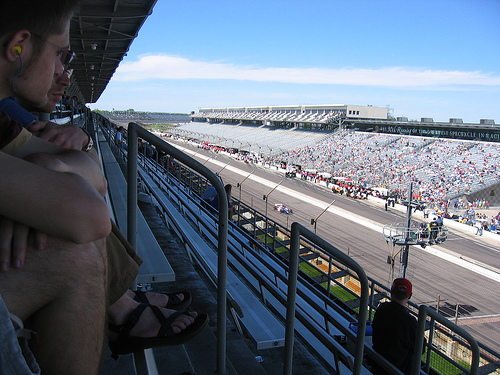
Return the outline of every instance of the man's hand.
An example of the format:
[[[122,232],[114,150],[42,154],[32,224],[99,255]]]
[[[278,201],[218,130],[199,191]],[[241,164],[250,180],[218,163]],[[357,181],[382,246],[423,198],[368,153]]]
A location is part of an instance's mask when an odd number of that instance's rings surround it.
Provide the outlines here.
[[[11,267],[19,269],[23,267],[28,245],[28,240],[30,232],[30,228],[22,224],[13,221],[5,217],[0,217],[0,271],[4,272],[8,271]],[[35,231],[35,249],[42,250],[46,247],[47,239],[47,235],[41,232]]]
[[[28,130],[40,138],[51,143],[70,149],[81,150],[89,143],[89,137],[80,127],[73,125],[57,125],[56,123],[45,121],[39,121],[27,127]]]

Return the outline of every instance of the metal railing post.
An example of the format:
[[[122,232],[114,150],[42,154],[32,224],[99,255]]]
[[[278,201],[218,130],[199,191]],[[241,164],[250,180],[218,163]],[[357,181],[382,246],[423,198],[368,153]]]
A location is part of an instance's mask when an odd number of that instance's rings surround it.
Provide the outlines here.
[[[128,128],[128,144],[127,171],[127,239],[131,246],[136,249],[137,247],[137,172],[138,142],[138,135],[135,127],[130,124]]]
[[[224,374],[226,370],[226,308],[227,300],[226,296],[227,280],[227,242],[228,220],[228,202],[222,181],[211,171],[206,167],[173,146],[164,141],[135,123],[130,123],[128,127],[128,141],[129,147],[128,152],[127,185],[127,237],[132,246],[136,247],[137,240],[137,139],[139,136],[194,170],[207,178],[217,191],[219,206],[218,218],[219,222],[218,229],[218,263],[217,286],[217,349],[216,370],[218,374]]]
[[[477,375],[478,373],[480,354],[479,347],[475,339],[466,331],[453,323],[437,312],[426,305],[421,305],[419,308],[418,322],[417,335],[415,345],[415,349],[412,367],[411,370],[412,375],[420,375],[421,353],[424,343],[424,336],[426,325],[426,319],[428,315],[433,319],[451,330],[462,337],[469,343],[472,354],[472,358],[470,374],[473,375]]]
[[[367,316],[368,310],[369,288],[368,279],[362,267],[350,257],[297,222],[293,222],[291,228],[290,260],[287,302],[285,345],[284,374],[288,375],[292,373],[293,345],[296,293],[300,244],[300,236],[304,237],[318,246],[333,257],[344,264],[353,271],[357,273],[361,290],[356,341],[356,346],[354,355],[353,375],[357,375],[361,374],[363,363],[363,358]]]
[[[296,294],[298,272],[300,240],[300,230],[297,229],[298,223],[294,222],[291,226],[291,232],[290,255],[289,261],[288,284],[287,294],[286,315],[285,347],[285,354],[283,374],[286,375],[292,375],[294,332],[295,316]]]

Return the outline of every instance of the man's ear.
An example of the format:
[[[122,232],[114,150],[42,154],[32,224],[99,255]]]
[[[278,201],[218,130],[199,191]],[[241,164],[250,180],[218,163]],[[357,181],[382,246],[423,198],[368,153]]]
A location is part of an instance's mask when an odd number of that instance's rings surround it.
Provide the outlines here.
[[[19,30],[7,41],[5,53],[6,56],[9,61],[17,61],[19,57],[25,55],[26,51],[31,50],[31,45],[29,42],[32,36],[28,30]]]

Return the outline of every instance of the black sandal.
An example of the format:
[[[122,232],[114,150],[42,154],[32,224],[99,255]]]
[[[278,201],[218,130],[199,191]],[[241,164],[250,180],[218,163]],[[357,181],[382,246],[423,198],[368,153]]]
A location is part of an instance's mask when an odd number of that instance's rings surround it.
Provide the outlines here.
[[[177,311],[166,318],[157,306],[142,303],[134,310],[126,322],[121,325],[108,324],[110,330],[119,334],[119,338],[114,341],[109,341],[109,346],[112,352],[112,358],[117,359],[119,355],[127,354],[150,348],[183,344],[196,336],[207,326],[209,319],[207,314],[200,314],[196,317],[194,322],[179,333],[174,333],[171,325],[177,317],[183,314],[190,315],[187,311]],[[148,338],[128,336],[130,332],[139,320],[141,315],[147,307],[151,308],[161,325],[161,327],[156,337]]]
[[[160,306],[167,308],[177,310],[184,310],[190,305],[192,301],[192,297],[190,293],[186,291],[171,293],[155,292],[155,293],[167,295],[169,299],[166,306]],[[138,290],[134,291],[135,295],[134,300],[140,303],[150,304],[145,292]],[[181,301],[177,294],[183,294],[185,298]]]

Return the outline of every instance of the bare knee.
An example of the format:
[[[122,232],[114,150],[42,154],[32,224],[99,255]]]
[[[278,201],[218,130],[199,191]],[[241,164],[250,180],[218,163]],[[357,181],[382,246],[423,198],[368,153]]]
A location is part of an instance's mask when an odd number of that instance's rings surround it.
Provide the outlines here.
[[[105,290],[106,282],[106,263],[107,265],[105,246],[105,240],[99,240],[99,241],[83,244],[66,243],[66,248],[60,251],[65,253],[59,259],[62,267],[60,277],[66,280],[62,284],[64,288],[79,289],[88,288],[101,290]]]
[[[94,293],[96,298],[101,299],[105,295],[106,275],[106,254],[104,250],[104,241],[98,241],[94,243],[82,244],[76,244],[53,238],[49,238],[46,249],[41,251],[28,249],[24,266],[20,269],[12,269],[4,273],[0,273],[0,289],[6,305],[10,311],[24,320],[44,306],[74,293]]]

